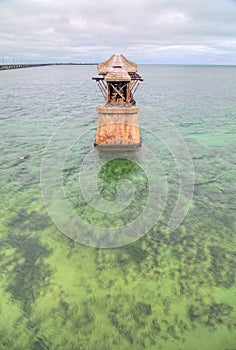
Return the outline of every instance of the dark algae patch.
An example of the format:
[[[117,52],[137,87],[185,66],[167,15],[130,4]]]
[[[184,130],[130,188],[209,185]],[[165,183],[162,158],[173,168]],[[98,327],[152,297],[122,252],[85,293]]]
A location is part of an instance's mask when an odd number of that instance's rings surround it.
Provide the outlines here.
[[[46,229],[49,225],[49,217],[36,211],[27,212],[26,208],[22,208],[17,211],[15,215],[11,216],[11,218],[7,221],[7,225],[12,229],[14,229],[24,231],[40,231]]]
[[[220,287],[221,286],[225,288],[229,288],[233,286],[235,284],[236,264],[236,251],[232,251],[218,246],[210,246],[209,249],[211,257],[211,265],[209,270],[213,278],[216,285]]]
[[[14,258],[9,260],[1,265],[2,270],[11,270],[11,278],[8,283],[7,290],[12,296],[13,298],[21,303],[24,312],[29,313],[32,305],[41,292],[47,288],[51,275],[51,267],[43,260],[50,255],[51,251],[47,247],[43,246],[39,239],[28,235],[16,234],[10,233],[4,241],[2,242],[6,250],[13,248],[14,250]]]
[[[233,311],[233,307],[227,304],[222,303],[218,304],[214,302],[215,303],[209,304],[211,305],[206,305],[202,303],[197,305],[191,305],[188,310],[188,315],[191,321],[194,322],[198,322],[203,323],[203,325],[210,327],[215,327],[223,324],[231,328],[232,322],[231,315]]]
[[[140,263],[147,258],[148,254],[147,250],[142,249],[141,244],[140,242],[136,242],[134,243],[120,248],[122,257],[122,252],[126,253],[128,255],[127,259],[129,260],[127,261],[132,261],[138,264]]]

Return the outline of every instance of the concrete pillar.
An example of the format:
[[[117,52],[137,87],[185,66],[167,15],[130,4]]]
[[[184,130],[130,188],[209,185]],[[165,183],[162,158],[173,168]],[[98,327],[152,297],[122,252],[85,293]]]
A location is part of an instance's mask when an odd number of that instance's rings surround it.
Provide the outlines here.
[[[97,106],[98,118],[98,123],[95,144],[95,146],[105,147],[109,146],[114,147],[120,147],[124,148],[131,147],[137,147],[141,145],[139,127],[138,118],[139,106]]]

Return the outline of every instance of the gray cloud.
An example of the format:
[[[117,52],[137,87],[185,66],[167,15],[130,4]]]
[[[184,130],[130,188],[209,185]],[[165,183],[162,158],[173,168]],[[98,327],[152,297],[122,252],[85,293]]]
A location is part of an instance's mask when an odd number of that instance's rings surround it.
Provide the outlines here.
[[[236,2],[232,0],[218,0],[208,3],[202,0],[119,0],[119,2],[112,0],[66,0],[0,0],[0,60],[8,60],[23,61],[27,60],[54,61],[75,61],[80,62],[104,60],[113,53],[125,53],[128,58],[139,62],[162,63],[204,63],[235,64],[236,54]]]

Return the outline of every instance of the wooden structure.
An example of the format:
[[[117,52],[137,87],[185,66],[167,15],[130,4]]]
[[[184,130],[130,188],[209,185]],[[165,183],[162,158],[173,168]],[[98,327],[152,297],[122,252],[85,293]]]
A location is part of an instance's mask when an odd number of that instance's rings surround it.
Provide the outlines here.
[[[113,55],[105,62],[98,64],[98,72],[100,76],[92,79],[96,80],[105,100],[105,106],[97,106],[98,118],[98,122],[96,138],[94,145],[104,148],[109,147],[118,147],[127,148],[141,146],[138,118],[139,107],[137,107],[134,98],[134,94],[138,87],[139,83],[142,79],[137,72],[137,65],[134,63],[129,61],[121,54],[119,55]]]

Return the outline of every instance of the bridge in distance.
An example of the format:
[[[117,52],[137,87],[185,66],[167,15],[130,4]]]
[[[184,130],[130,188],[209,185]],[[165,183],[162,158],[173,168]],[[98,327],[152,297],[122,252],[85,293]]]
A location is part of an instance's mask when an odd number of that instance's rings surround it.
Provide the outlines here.
[[[34,64],[30,63],[32,64],[0,64],[0,70],[4,70],[17,69],[25,68],[38,67],[47,66],[64,65],[97,65],[97,63],[38,63]]]

